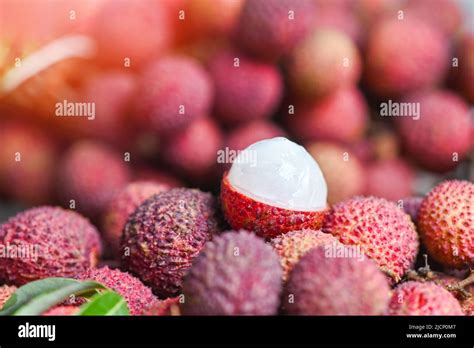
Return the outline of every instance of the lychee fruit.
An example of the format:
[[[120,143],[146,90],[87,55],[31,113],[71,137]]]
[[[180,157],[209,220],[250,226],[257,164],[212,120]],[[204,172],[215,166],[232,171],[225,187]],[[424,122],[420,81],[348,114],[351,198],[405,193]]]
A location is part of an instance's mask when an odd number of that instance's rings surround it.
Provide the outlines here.
[[[122,263],[125,268],[135,274],[146,284],[150,286],[156,294],[164,298],[175,296],[181,291],[182,279],[190,267],[193,261],[204,245],[212,236],[220,231],[219,220],[216,209],[216,201],[212,195],[195,189],[176,188],[153,196],[146,200],[129,218],[124,230],[122,245]]]
[[[418,237],[415,227],[408,214],[406,214],[394,203],[381,198],[357,196],[334,205],[330,214],[328,214],[324,223],[324,230],[336,236],[342,244],[359,247],[365,255],[374,260],[380,269],[391,279],[392,283],[398,282],[415,261],[419,245]]]
[[[89,269],[77,276],[77,279],[82,280],[88,280],[97,282],[116,292],[124,298],[127,303],[131,315],[141,315],[144,310],[157,300],[150,289],[146,286],[138,279],[128,273],[115,269],[111,269],[107,267],[100,268],[93,268]]]
[[[125,187],[130,178],[129,169],[126,164],[124,158],[105,145],[91,141],[85,140],[76,143],[65,153],[59,165],[58,182],[58,193],[63,203],[67,206],[73,207],[87,216],[96,219],[105,209],[113,197]]]
[[[147,199],[154,195],[162,192],[168,189],[168,186],[150,181],[137,181],[129,184],[119,193],[117,194],[109,204],[105,214],[103,225],[103,236],[107,243],[108,249],[111,255],[118,256],[121,241],[122,233],[128,218],[136,209],[140,205]]]
[[[209,114],[213,96],[213,88],[211,79],[199,62],[184,56],[173,55],[164,57],[153,62],[143,71],[139,80],[138,92],[135,102],[135,113],[138,122],[144,129],[151,130],[162,136],[167,136],[186,127],[194,120]]]
[[[331,244],[340,244],[338,240],[331,234],[322,232],[321,230],[307,230],[293,231],[278,236],[270,240],[270,243],[279,257],[281,266],[283,270],[283,280],[287,281],[288,275],[301,258],[304,255],[310,250],[319,246]]]
[[[292,51],[287,68],[292,91],[295,96],[304,100],[311,101],[322,96],[327,95],[340,88],[355,85],[360,76],[361,68],[360,58],[356,47],[350,39],[342,33],[334,30],[319,30],[307,38],[302,42]]]
[[[328,187],[328,203],[333,204],[357,195],[361,195],[365,192],[366,180],[366,175],[364,167],[358,158],[343,146],[334,143],[323,142],[310,143],[306,148],[320,166]]]
[[[283,79],[276,66],[248,58],[237,52],[233,51],[224,51],[219,53],[210,60],[209,65],[209,70],[214,82],[216,96],[214,108],[214,112],[219,121],[225,125],[234,125],[244,123],[248,121],[269,118],[276,109],[280,101],[283,94]]]
[[[225,218],[234,229],[244,229],[252,231],[265,238],[271,238],[277,235],[294,230],[309,229],[319,229],[327,212],[327,187],[319,166],[304,148],[282,137],[278,137],[257,142],[251,145],[241,152],[234,161],[229,172],[225,173],[221,185],[221,204]]]
[[[452,67],[452,73],[455,86],[462,94],[469,103],[474,103],[474,33],[466,32],[457,40],[456,45],[455,57],[458,58],[458,67]]]
[[[462,159],[466,157],[472,147],[471,126],[469,107],[460,97],[448,91],[440,90],[417,94],[407,97],[405,101],[419,103],[420,111],[419,117],[401,117],[396,120],[402,143],[408,153],[421,165],[427,169],[438,172],[445,172],[456,167]]]
[[[464,315],[457,299],[448,291],[444,288],[431,282],[420,282],[410,281],[399,285],[394,289],[392,297],[390,301],[388,314],[392,315]]]
[[[180,297],[173,297],[175,298],[170,298],[163,300],[157,300],[143,311],[142,315],[147,316],[177,316],[181,315],[181,312],[179,304],[180,302]]]
[[[405,212],[405,213],[409,214],[412,220],[416,225],[417,221],[418,213],[420,207],[423,200],[423,197],[419,197],[413,196],[412,197],[408,197],[404,198],[401,199],[402,207]]]
[[[314,25],[315,10],[315,6],[312,0],[247,0],[243,7],[235,37],[240,46],[250,53],[265,59],[276,59],[281,56],[290,52],[291,49],[309,33]]]
[[[3,285],[1,286],[0,287],[0,311],[2,308],[9,299],[17,289],[15,286]]]
[[[421,239],[429,254],[434,260],[443,265],[452,268],[462,268],[474,265],[474,185],[472,182],[456,180],[451,180],[441,183],[432,189],[422,202],[418,212],[418,226]]]
[[[360,46],[363,44],[365,37],[362,25],[356,15],[355,11],[348,6],[321,6],[321,2],[316,11],[315,28],[317,30],[324,30],[328,29],[337,31],[346,35],[356,44]],[[352,1],[352,3],[358,3],[359,1]]]
[[[366,53],[366,81],[373,92],[382,97],[396,97],[433,86],[440,82],[443,78],[448,66],[448,45],[442,33],[430,25],[415,18],[406,18],[402,20],[393,18],[379,21],[372,29],[368,39]]]
[[[282,273],[278,258],[270,246],[257,236],[246,231],[227,232],[207,243],[186,276],[183,284],[184,302],[182,307],[184,315],[273,315],[277,313],[281,291]]]
[[[381,315],[385,313],[390,297],[390,288],[387,279],[374,263],[363,255],[359,258],[349,256],[353,251],[342,245],[337,248],[341,248],[343,256],[333,255],[323,246],[312,249],[304,255],[291,272],[285,288],[282,303],[286,313],[294,315]]]
[[[24,211],[11,218],[0,227],[0,245],[2,249],[11,251],[8,257],[0,258],[0,278],[9,284],[19,286],[35,280],[51,277],[73,277],[88,268],[95,266],[102,250],[98,232],[88,220],[75,212],[57,207],[51,207],[45,206]]]

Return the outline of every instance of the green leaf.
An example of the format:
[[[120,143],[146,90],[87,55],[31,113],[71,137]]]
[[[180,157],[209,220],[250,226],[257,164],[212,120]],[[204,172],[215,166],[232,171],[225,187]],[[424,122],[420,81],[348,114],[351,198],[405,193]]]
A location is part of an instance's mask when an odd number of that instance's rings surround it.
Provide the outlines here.
[[[129,315],[128,307],[126,302],[120,295],[115,292],[111,290],[106,290],[108,291],[98,293],[92,297],[90,301],[81,306],[79,312],[75,315],[84,316],[98,316],[103,315],[107,316],[114,315]]]

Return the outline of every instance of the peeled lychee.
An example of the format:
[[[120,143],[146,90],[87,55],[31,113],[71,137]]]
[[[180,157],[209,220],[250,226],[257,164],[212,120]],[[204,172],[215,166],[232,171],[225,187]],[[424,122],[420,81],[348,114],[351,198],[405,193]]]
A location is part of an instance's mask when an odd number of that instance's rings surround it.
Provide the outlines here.
[[[293,230],[308,229],[320,229],[327,210],[327,187],[319,166],[304,148],[282,137],[277,137],[252,144],[240,153],[233,163],[230,171],[224,174],[221,186],[221,203],[225,218],[234,229],[246,229],[254,232],[260,236],[268,238]]]
[[[177,295],[181,288],[183,277],[190,267],[194,259],[207,241],[211,239],[213,234],[219,232],[219,221],[217,216],[215,199],[212,195],[195,189],[182,189],[176,188],[153,196],[146,200],[129,218],[125,227],[122,244],[122,263],[125,268],[135,274],[146,284],[152,287],[155,293],[162,297],[171,297]]]
[[[398,282],[415,261],[419,246],[418,237],[415,227],[408,214],[406,214],[394,203],[381,198],[369,197],[354,197],[333,206],[331,213],[327,215],[324,225],[324,230],[336,236],[342,244],[359,247],[369,258],[374,260],[378,267],[391,278],[392,283]]]
[[[403,159],[391,159],[393,160],[376,161],[368,166],[366,172],[366,182],[367,182],[365,194],[370,196],[374,196],[394,201],[398,200],[404,197],[409,196],[413,193],[414,187],[415,174],[412,168]]]
[[[17,288],[15,286],[3,285],[1,286],[0,287],[0,311],[4,305],[9,299],[14,292],[15,292]]]
[[[464,315],[461,308],[460,304],[452,294],[441,286],[435,284],[431,282],[421,282],[409,281],[396,287],[391,298],[389,306],[389,315]]]
[[[282,304],[287,314],[300,315],[381,315],[385,313],[390,297],[390,288],[386,278],[373,262],[361,255],[361,258],[351,257],[349,247],[339,246],[346,254],[340,256],[335,252],[332,256],[328,247],[320,246],[308,252],[293,269],[286,286],[282,300]]]
[[[73,277],[88,268],[95,266],[101,251],[101,245],[99,235],[94,226],[86,219],[75,212],[56,207],[39,207],[22,212],[11,218],[7,222],[0,226],[0,247],[4,250],[10,250],[8,256],[0,258],[0,280],[4,280],[9,284],[19,286],[35,280],[51,277]]]
[[[427,249],[429,254],[434,260],[447,267],[456,268],[472,267],[474,264],[474,183],[466,181],[453,180],[443,182],[431,190],[429,194],[425,197],[418,211],[418,226],[422,242]]]
[[[183,285],[184,300],[183,313],[189,315],[273,315],[277,313],[281,288],[281,281],[282,273],[277,255],[273,252],[272,248],[261,239],[247,231],[227,232],[207,243],[185,278]]]

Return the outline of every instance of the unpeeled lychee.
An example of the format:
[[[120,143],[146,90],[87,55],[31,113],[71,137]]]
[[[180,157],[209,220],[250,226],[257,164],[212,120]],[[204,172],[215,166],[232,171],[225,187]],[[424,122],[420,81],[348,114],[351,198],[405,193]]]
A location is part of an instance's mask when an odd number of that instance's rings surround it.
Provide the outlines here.
[[[261,239],[246,231],[230,232],[225,233],[206,244],[202,252],[198,257],[184,280],[183,288],[184,296],[183,313],[190,315],[272,315],[277,313],[281,288],[281,281],[282,273],[277,255],[273,252],[272,248]]]
[[[392,283],[398,282],[415,261],[419,245],[417,232],[408,214],[406,214],[394,203],[381,198],[369,197],[354,197],[333,206],[331,213],[327,215],[324,225],[324,230],[336,236],[342,244],[359,247],[369,258],[373,259],[380,269],[386,273],[391,279]]]
[[[349,257],[349,248],[340,245],[341,250],[348,252],[339,257],[335,252],[333,256],[324,246],[315,248],[302,257],[291,273],[285,289],[282,301],[285,312],[296,315],[381,315],[385,313],[390,297],[390,288],[386,277],[379,270],[373,261],[366,258]]]
[[[466,181],[453,180],[443,182],[431,190],[429,194],[425,197],[418,211],[418,227],[420,232],[421,240],[427,249],[429,254],[434,260],[447,267],[455,268],[472,267],[474,264],[474,183]]]
[[[419,282],[409,281],[398,286],[394,291],[390,301],[388,314],[393,315],[464,315],[459,303],[451,293],[442,287],[431,282]]]
[[[246,229],[252,231],[265,238],[271,238],[279,234],[301,229],[319,229],[327,210],[327,187],[320,169],[317,164],[304,148],[282,137],[277,137],[252,144],[239,154],[233,163],[229,172],[224,174],[221,186],[221,200],[222,208],[225,218],[234,229]]]

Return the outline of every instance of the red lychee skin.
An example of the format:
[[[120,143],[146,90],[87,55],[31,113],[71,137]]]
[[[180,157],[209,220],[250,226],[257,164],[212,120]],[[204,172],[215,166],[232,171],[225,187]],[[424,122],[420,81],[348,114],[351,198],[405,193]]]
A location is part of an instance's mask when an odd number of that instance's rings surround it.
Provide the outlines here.
[[[448,66],[448,45],[442,34],[428,24],[413,18],[404,18],[403,20],[393,19],[383,20],[373,27],[368,39],[366,54],[366,81],[373,92],[382,97],[395,97],[430,87],[440,82],[443,78]]]
[[[102,214],[113,197],[125,187],[130,178],[129,169],[120,154],[99,143],[85,140],[85,141],[75,143],[63,156],[61,163],[59,164],[58,183],[58,193],[66,206],[70,206],[70,201],[75,200],[75,209],[94,219]]]
[[[232,125],[241,124],[253,120],[269,118],[276,109],[281,99],[283,92],[283,79],[276,66],[248,58],[241,54],[235,51],[223,51],[214,56],[209,63],[209,71],[214,80],[215,90],[216,95],[214,108],[215,114],[219,121],[225,125]],[[238,67],[235,61],[236,57],[238,60]]]
[[[366,183],[366,176],[365,169],[359,159],[343,146],[334,143],[324,142],[316,142],[308,145],[307,149],[319,165],[326,181],[328,189],[328,203],[333,204],[344,200],[354,196],[364,194]]]
[[[459,59],[458,68],[452,67],[452,73],[455,85],[469,103],[474,103],[474,34],[470,32],[466,32],[461,36],[457,42],[455,56]]]
[[[299,211],[286,209],[273,206],[260,202],[248,197],[234,189],[229,181],[227,173],[225,173],[222,180],[220,197],[221,205],[225,218],[232,228],[236,230],[243,229],[251,231],[264,238],[270,239],[284,233],[295,230],[311,229],[316,230],[320,229],[328,209],[324,209],[319,211]]]
[[[280,136],[286,136],[285,131],[271,121],[257,120],[258,121],[253,121],[231,130],[227,137],[227,145],[229,149],[237,151],[243,150],[250,145],[260,140],[269,139]]]
[[[171,166],[176,172],[193,181],[198,182],[209,182],[217,176],[217,152],[222,149],[224,141],[224,136],[216,122],[209,118],[201,118],[194,121],[185,129],[166,140],[162,146],[162,156],[165,162]]]
[[[45,206],[28,210],[18,214],[0,226],[0,247],[5,248],[19,247],[29,249],[32,256],[21,258],[15,257],[0,258],[0,278],[13,285],[19,286],[35,280],[51,277],[73,277],[88,268],[95,266],[101,251],[101,245],[98,232],[88,220],[75,212],[57,207],[49,207]]]
[[[182,56],[175,55],[165,57],[152,62],[142,73],[139,81],[138,92],[135,102],[135,112],[139,122],[144,129],[151,130],[162,136],[167,136],[188,126],[192,121],[209,114],[214,92],[211,80],[207,73],[200,65],[198,61]]]
[[[122,233],[128,219],[129,215],[133,213],[140,204],[153,195],[163,192],[169,188],[168,186],[151,182],[152,181],[139,181],[128,184],[120,193],[118,193],[110,203],[104,218],[103,229],[103,234],[108,246],[108,250],[112,255],[117,256],[120,250],[120,246]]]
[[[390,279],[394,283],[398,282],[414,262],[418,251],[419,244],[417,232],[408,214],[404,213],[396,204],[381,198],[371,197],[362,197],[356,196],[333,206],[330,214],[328,214],[324,222],[324,231],[332,234],[338,238],[341,243],[352,246],[357,246],[370,258],[375,261],[378,266]]]
[[[418,212],[418,227],[421,239],[427,249],[430,256],[436,261],[445,266],[453,268],[461,268],[474,265],[474,184],[467,181],[452,180],[446,181],[433,188],[423,201]]]
[[[161,1],[153,2],[141,0],[131,2],[126,0],[120,0],[116,1],[107,1],[102,7],[96,18],[94,34],[98,44],[98,50],[97,58],[105,64],[123,67],[125,58],[130,58],[130,66],[133,68],[138,67],[164,51],[168,48],[172,36],[169,16]]]
[[[147,316],[177,316],[181,315],[181,311],[179,305],[180,297],[173,297],[175,298],[170,298],[163,300],[157,300],[151,305],[143,311],[142,315]]]
[[[1,286],[0,287],[0,311],[2,308],[9,299],[17,289],[15,286],[3,285]]]
[[[50,309],[42,314],[44,316],[68,316],[76,314],[79,310],[79,306],[57,306]]]
[[[144,310],[157,300],[150,289],[146,286],[137,278],[125,272],[115,269],[111,269],[107,267],[101,268],[92,268],[77,276],[77,279],[82,280],[88,280],[95,281],[116,292],[124,298],[127,303],[130,315],[141,315]]]
[[[129,218],[123,234],[122,247],[122,263],[125,268],[135,274],[146,284],[152,287],[154,292],[163,298],[176,296],[181,289],[182,279],[206,241],[211,239],[213,234],[220,232],[215,200],[213,196],[198,190],[176,188],[153,196],[146,200]]]
[[[346,143],[351,143],[360,140],[364,133],[368,122],[368,109],[363,96],[356,88],[348,88],[346,89],[341,89],[317,101],[312,105],[296,105],[294,114],[290,114],[286,115],[286,124],[295,137],[304,142],[311,141],[334,141]]]
[[[411,117],[400,117],[396,120],[402,143],[409,155],[425,168],[432,171],[445,172],[456,167],[463,158],[467,156],[472,146],[470,115],[468,106],[459,96],[447,91],[434,91],[425,93],[413,95],[407,98],[406,101],[420,103],[420,117],[417,121]]]
[[[228,231],[208,242],[196,260],[186,277],[183,285],[184,301],[182,308],[185,315],[274,315],[278,312],[279,299],[281,291],[281,282],[282,273],[277,256],[269,245],[253,234],[246,231]]]
[[[403,209],[405,213],[409,214],[412,220],[416,225],[417,222],[418,212],[420,207],[423,200],[423,197],[407,197],[402,199]]]
[[[256,0],[247,0],[243,8],[235,37],[239,45],[247,51],[262,58],[269,59],[276,59],[282,55],[287,53],[301,40],[309,33],[314,24],[315,5],[311,0],[268,0],[264,1]],[[289,14],[292,10],[294,14],[294,19],[290,21]]]
[[[372,261],[366,258],[362,259],[346,257],[331,257],[326,255],[326,249],[323,245],[311,250],[303,256],[291,273],[285,289],[282,301],[285,312],[294,315],[381,315],[385,313],[390,297],[390,288],[387,279]]]
[[[402,159],[392,159],[394,160],[377,161],[368,166],[366,173],[366,181],[367,183],[365,195],[374,196],[395,201],[404,197],[409,196],[413,193],[415,176],[413,169]]]
[[[295,96],[310,101],[322,96],[327,95],[336,90],[343,87],[354,85],[360,77],[361,67],[360,58],[356,47],[348,36],[334,30],[320,30],[311,35],[302,42],[292,51],[287,68],[291,87]],[[347,66],[345,66],[345,59],[347,59]]]
[[[409,281],[396,287],[391,298],[388,311],[389,315],[464,315],[459,303],[451,293],[442,287],[431,282],[419,282]]]
[[[322,232],[321,230],[301,230],[299,231],[292,231],[282,235],[280,235],[270,240],[270,243],[280,259],[280,264],[283,270],[283,280],[286,281],[292,269],[306,253],[316,247],[331,244],[337,244],[342,245],[335,237],[330,234]]]
[[[1,124],[0,147],[0,190],[4,192],[9,196],[17,200],[30,205],[44,204],[50,202],[54,195],[54,178],[56,167],[56,159],[57,153],[56,144],[44,133],[39,129],[20,122],[12,121],[8,121]]]

